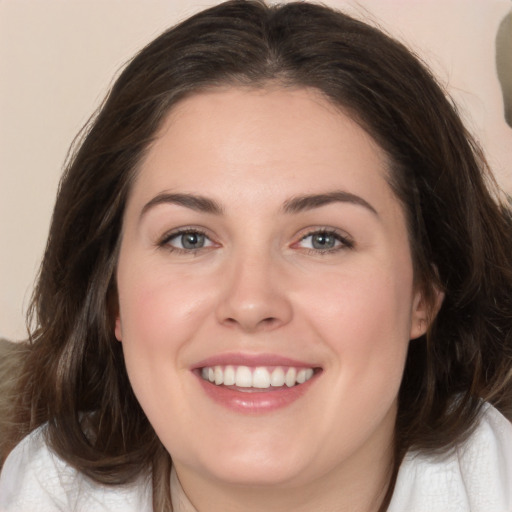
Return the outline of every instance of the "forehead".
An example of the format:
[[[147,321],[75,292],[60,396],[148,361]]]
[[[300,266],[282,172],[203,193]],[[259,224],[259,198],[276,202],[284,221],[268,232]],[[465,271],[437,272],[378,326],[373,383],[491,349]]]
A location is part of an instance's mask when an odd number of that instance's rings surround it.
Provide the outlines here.
[[[175,106],[166,118],[140,167],[134,186],[133,195],[146,197],[170,189],[182,191],[226,195],[229,191],[234,199],[247,200],[247,195],[289,195],[320,192],[335,188],[348,188],[350,193],[367,194],[384,188],[390,192],[387,180],[389,167],[385,153],[367,133],[355,121],[316,90],[273,87],[265,89],[231,88],[216,89],[192,95]]]

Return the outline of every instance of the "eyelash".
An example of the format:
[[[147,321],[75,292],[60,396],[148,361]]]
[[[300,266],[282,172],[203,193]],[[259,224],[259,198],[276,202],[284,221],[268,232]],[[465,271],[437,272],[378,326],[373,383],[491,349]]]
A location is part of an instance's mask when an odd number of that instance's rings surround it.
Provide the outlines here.
[[[353,249],[355,245],[354,241],[346,235],[344,235],[333,229],[315,229],[301,236],[299,240],[293,243],[292,247],[296,246],[308,238],[317,235],[322,235],[326,237],[333,237],[340,245],[327,249],[301,248],[307,252],[316,255],[326,255],[349,249]],[[211,246],[202,247],[195,249],[188,249],[175,247],[169,243],[183,235],[191,234],[203,236],[208,240],[213,243],[204,230],[197,228],[185,228],[165,234],[157,244],[159,247],[164,248],[170,252],[175,252],[185,254],[197,254],[201,251]]]
[[[176,253],[187,254],[196,254],[205,249],[209,249],[209,246],[203,247],[196,249],[188,249],[176,247],[170,244],[171,241],[180,237],[184,235],[191,234],[203,236],[208,240],[211,241],[210,237],[209,237],[205,231],[198,228],[184,228],[165,234],[158,243],[158,247],[164,248],[170,252]]]
[[[316,229],[305,234],[293,245],[299,244],[310,237],[321,235],[334,238],[336,242],[339,242],[339,245],[331,248],[325,249],[303,248],[306,252],[316,255],[326,255],[354,248],[355,244],[353,240],[345,234],[342,234],[333,229]]]

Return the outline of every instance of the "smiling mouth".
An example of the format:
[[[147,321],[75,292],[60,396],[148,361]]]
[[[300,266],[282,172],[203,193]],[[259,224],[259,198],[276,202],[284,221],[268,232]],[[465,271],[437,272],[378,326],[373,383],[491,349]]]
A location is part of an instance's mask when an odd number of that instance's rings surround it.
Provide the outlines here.
[[[237,366],[233,365],[216,365],[201,368],[200,375],[202,379],[218,386],[224,386],[241,391],[282,389],[298,386],[310,380],[315,374],[317,369],[313,368],[303,368],[284,366],[269,367],[265,366],[250,367],[241,365]]]

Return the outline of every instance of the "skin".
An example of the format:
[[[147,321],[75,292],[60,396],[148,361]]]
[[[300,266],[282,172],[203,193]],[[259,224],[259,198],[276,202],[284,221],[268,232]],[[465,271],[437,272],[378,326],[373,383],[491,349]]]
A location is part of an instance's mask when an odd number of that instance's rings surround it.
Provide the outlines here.
[[[156,432],[171,455],[184,490],[198,511],[268,510],[363,511],[377,510],[388,482],[398,392],[409,341],[425,332],[427,314],[420,290],[416,290],[404,212],[387,181],[387,157],[367,133],[313,90],[273,88],[263,90],[229,88],[200,93],[181,102],[170,114],[142,164],[126,207],[117,275],[119,308],[115,331],[123,345],[129,377],[136,394]],[[226,352],[246,354],[276,354],[297,359],[322,369],[303,396],[285,407],[265,413],[243,413],[227,409],[209,398],[191,368],[200,360]],[[198,194],[215,201],[223,213],[213,213],[166,202],[145,206],[162,193]],[[332,193],[340,190],[363,201],[339,201],[299,211],[285,211],[284,205],[297,196]],[[184,251],[181,236],[168,237],[181,227],[203,231],[207,236],[204,248]],[[321,229],[335,232],[350,243],[336,242],[332,251],[317,250],[310,234]]]

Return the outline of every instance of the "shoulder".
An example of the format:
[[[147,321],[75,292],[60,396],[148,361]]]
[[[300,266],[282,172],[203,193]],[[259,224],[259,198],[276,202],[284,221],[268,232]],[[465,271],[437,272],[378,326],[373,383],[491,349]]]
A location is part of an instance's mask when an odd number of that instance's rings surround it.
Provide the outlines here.
[[[108,487],[92,481],[70,466],[51,451],[45,441],[44,428],[40,428],[31,433],[13,450],[7,459],[0,475],[0,512],[54,512],[58,511],[75,512],[149,512],[151,508],[151,498],[149,489],[144,482],[128,486],[116,487]]]
[[[405,457],[399,472],[393,497],[388,512],[403,512],[412,510],[419,512],[512,512],[512,424],[492,406],[486,405],[476,428],[469,438],[448,455],[439,456],[410,453]]]

